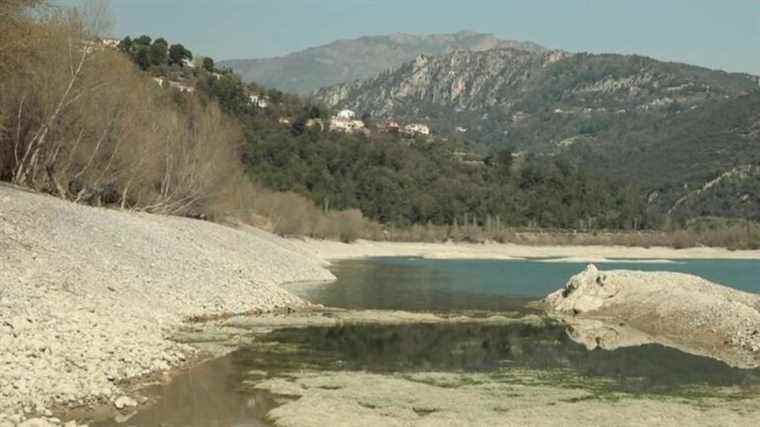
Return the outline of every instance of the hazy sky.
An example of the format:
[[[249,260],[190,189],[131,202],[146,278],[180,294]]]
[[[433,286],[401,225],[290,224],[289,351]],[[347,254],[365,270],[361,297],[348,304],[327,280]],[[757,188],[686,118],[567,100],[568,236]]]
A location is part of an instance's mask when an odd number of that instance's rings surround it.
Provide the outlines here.
[[[115,35],[138,34],[161,35],[172,41],[179,41],[195,52],[221,59],[275,56],[343,38],[396,32],[425,33],[455,32],[464,29],[492,33],[500,37],[533,41],[548,47],[574,51],[635,53],[733,71],[742,71],[760,74],[760,0],[436,0],[111,0],[117,23]]]

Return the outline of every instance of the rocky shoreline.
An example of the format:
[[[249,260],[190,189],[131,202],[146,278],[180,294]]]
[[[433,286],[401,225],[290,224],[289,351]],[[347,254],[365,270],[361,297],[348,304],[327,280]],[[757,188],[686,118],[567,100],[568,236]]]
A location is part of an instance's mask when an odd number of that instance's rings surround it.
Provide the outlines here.
[[[354,244],[283,239],[254,228],[82,206],[0,184],[0,349],[0,427],[20,425],[28,427],[57,425],[78,426],[73,420],[65,424],[53,415],[72,414],[71,408],[102,406],[131,413],[146,401],[129,393],[136,378],[159,378],[173,369],[198,363],[203,354],[219,356],[230,349],[182,339],[184,330],[195,329],[193,321],[219,318],[238,313],[259,313],[263,316],[219,320],[228,332],[252,326],[305,325],[340,321],[345,314],[331,312],[329,317],[300,316],[316,308],[288,292],[280,285],[296,282],[321,282],[334,280],[325,260],[373,256],[414,256],[452,258],[574,257],[578,259],[633,258],[690,258],[750,258],[754,253],[723,253],[709,248],[684,251],[619,248],[540,248],[497,245],[412,244],[361,242]],[[545,301],[550,312],[572,326],[570,337],[590,348],[611,348],[655,342],[697,354],[721,359],[736,367],[757,367],[760,360],[760,297],[718,286],[693,276],[663,273],[603,272],[590,268]],[[441,322],[436,316],[399,313],[350,313],[352,321],[375,322],[379,314],[388,322]],[[293,317],[265,314],[297,312]]]
[[[309,304],[279,287],[286,282],[334,279],[322,260],[299,251],[288,241],[249,227],[228,227],[207,222],[88,207],[6,186],[0,186],[0,349],[0,425],[13,425],[30,418],[51,416],[50,408],[66,408],[106,402],[119,406],[131,405],[118,384],[128,379],[144,376],[179,366],[196,356],[196,348],[170,340],[171,334],[189,318],[256,311],[266,312],[286,307],[305,307]]]

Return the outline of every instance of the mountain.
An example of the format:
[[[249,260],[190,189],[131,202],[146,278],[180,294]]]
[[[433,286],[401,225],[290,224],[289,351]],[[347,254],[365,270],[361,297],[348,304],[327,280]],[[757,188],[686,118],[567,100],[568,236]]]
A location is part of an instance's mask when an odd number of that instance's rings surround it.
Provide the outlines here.
[[[443,55],[456,50],[480,51],[498,48],[515,48],[528,51],[544,51],[542,47],[534,43],[504,40],[489,34],[464,31],[451,34],[417,35],[400,33],[388,35],[363,37],[351,40],[341,40],[325,45],[311,48],[280,57],[259,59],[243,59],[224,61],[220,65],[231,68],[247,82],[251,81],[288,92],[308,94],[322,87],[371,77],[385,70],[395,68],[420,55]]]
[[[736,168],[742,170],[760,162],[760,96],[757,76],[730,73],[632,55],[594,54],[497,48],[485,51],[457,51],[437,57],[420,56],[394,70],[383,72],[371,79],[338,85],[317,91],[315,98],[330,107],[349,108],[378,119],[425,122],[440,136],[456,137],[526,153],[564,157],[600,174],[637,183],[650,194],[650,202],[662,212],[717,213],[737,210],[720,207],[721,196],[724,203],[751,204],[746,210],[760,213],[760,191],[748,192],[741,180],[756,182],[755,173],[729,173]],[[698,194],[693,193],[726,172],[732,179]],[[731,188],[731,195],[713,194],[719,188]]]

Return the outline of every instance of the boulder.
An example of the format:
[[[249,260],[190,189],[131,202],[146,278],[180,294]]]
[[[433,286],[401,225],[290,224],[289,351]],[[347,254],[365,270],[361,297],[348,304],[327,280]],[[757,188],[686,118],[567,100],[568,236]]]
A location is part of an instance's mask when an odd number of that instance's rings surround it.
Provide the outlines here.
[[[114,406],[118,409],[120,410],[126,408],[134,407],[138,406],[138,402],[135,400],[127,396],[121,396],[114,401]]]
[[[649,341],[673,347],[695,354],[718,358],[734,366],[750,368],[760,366],[760,295],[743,292],[714,283],[693,275],[667,272],[618,271],[600,271],[591,264],[584,271],[570,279],[565,287],[547,296],[544,301],[549,312],[564,318],[572,326],[570,336],[588,347],[596,342],[610,348],[625,345],[634,345]],[[603,323],[589,323],[590,318]]]

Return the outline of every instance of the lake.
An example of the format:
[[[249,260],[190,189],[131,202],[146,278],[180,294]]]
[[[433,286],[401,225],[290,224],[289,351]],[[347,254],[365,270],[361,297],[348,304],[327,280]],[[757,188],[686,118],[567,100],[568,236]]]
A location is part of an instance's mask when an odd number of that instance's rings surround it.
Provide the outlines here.
[[[517,260],[436,260],[408,258],[380,258],[337,262],[331,269],[338,278],[337,282],[316,286],[294,286],[291,290],[310,301],[328,306],[355,309],[389,309],[419,311],[482,310],[491,311],[511,311],[523,309],[526,302],[538,299],[564,286],[570,276],[582,272],[587,263],[550,262]],[[745,291],[760,293],[760,260],[686,260],[669,262],[617,262],[597,264],[601,270],[623,269],[649,271],[668,271],[694,274],[717,283]]]

